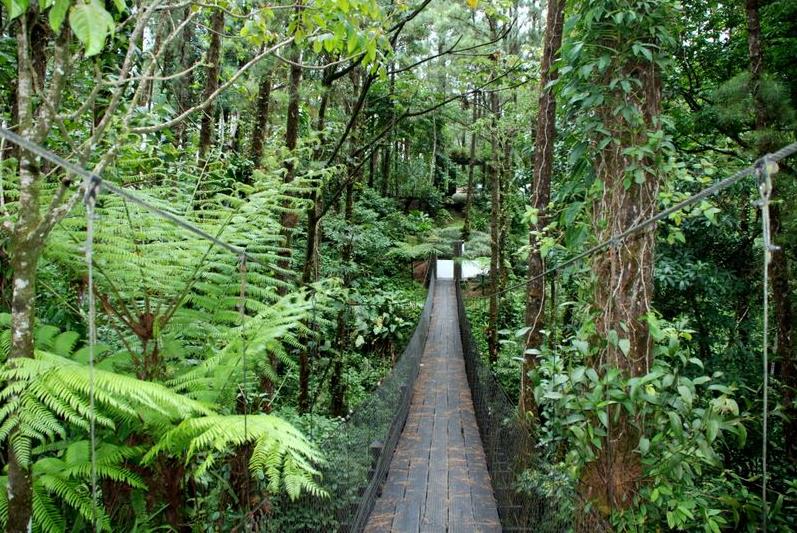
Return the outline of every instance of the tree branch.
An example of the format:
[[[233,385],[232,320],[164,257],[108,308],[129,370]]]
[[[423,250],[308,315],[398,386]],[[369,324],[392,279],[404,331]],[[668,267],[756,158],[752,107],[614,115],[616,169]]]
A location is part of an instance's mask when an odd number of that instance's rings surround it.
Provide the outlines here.
[[[204,101],[197,105],[188,109],[176,117],[159,125],[139,127],[129,129],[133,133],[141,134],[148,133],[154,133],[175,126],[184,120],[190,115],[198,111],[203,110],[210,106],[218,96],[233,84],[248,70],[264,58],[279,49],[294,41],[294,36],[284,40],[259,54],[243,66],[228,80],[224,83]]]

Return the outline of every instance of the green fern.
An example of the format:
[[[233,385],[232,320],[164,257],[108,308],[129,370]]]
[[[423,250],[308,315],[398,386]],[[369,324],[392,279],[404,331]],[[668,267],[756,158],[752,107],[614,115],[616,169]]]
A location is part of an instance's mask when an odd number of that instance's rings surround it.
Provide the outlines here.
[[[33,530],[47,533],[66,531],[68,521],[63,512],[63,503],[90,523],[96,518],[102,529],[108,531],[112,530],[110,519],[101,505],[96,505],[92,502],[90,487],[91,477],[90,442],[83,440],[70,443],[63,442],[36,449],[34,453],[46,453],[59,452],[57,457],[49,455],[38,459],[31,465],[32,479]],[[116,446],[109,444],[100,444],[96,449],[96,472],[98,481],[111,480],[134,488],[145,489],[145,484],[139,476],[125,467],[124,462],[138,455],[139,451],[134,448]],[[0,526],[5,526],[8,518],[7,476],[0,476]]]
[[[186,420],[167,433],[144,457],[145,464],[154,461],[158,454],[166,452],[176,456],[185,453],[186,462],[201,453],[205,453],[205,459],[196,469],[195,476],[199,477],[214,465],[220,455],[228,454],[231,450],[246,444],[255,444],[249,466],[253,473],[262,472],[268,477],[268,489],[274,493],[284,489],[293,500],[304,491],[317,496],[327,495],[316,481],[320,473],[313,465],[323,463],[323,456],[320,451],[287,421],[273,415],[257,414],[248,416],[208,416]]]
[[[91,368],[66,358],[37,350],[35,359],[13,359],[0,367],[0,382],[9,383],[0,393],[0,443],[13,433],[14,439],[10,442],[22,464],[27,464],[30,458],[31,441],[47,442],[66,435],[64,422],[87,430],[91,415],[89,396],[91,385]],[[97,408],[96,421],[99,426],[115,429],[117,421],[137,421],[142,424],[161,424],[170,420],[179,420],[198,414],[208,414],[212,411],[203,404],[176,393],[162,385],[103,370],[94,369],[94,395]]]

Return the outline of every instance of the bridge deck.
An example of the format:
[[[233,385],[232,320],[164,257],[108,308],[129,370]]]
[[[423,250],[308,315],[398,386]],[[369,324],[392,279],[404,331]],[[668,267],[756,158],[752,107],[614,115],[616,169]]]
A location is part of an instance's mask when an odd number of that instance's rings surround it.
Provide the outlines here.
[[[453,281],[437,279],[432,318],[407,421],[391,463],[389,473],[381,496],[377,501],[366,528],[368,532],[392,531],[401,533],[426,531],[443,532],[496,532],[501,531],[495,500],[474,413],[463,360]]]

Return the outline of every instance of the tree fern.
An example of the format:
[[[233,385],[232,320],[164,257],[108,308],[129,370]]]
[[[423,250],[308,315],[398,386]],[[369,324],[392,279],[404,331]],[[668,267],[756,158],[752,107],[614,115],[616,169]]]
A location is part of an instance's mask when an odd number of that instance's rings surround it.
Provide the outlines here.
[[[242,415],[226,416],[208,416],[186,420],[165,434],[162,438],[145,456],[144,463],[151,463],[157,455],[164,452],[179,456],[184,453],[186,462],[202,452],[206,457],[196,470],[195,475],[200,476],[215,464],[219,455],[228,454],[232,450],[245,444],[255,444],[249,465],[252,472],[262,472],[267,476],[269,490],[275,493],[284,489],[291,498],[297,498],[303,491],[320,497],[325,494],[315,479],[321,474],[313,465],[324,461],[320,451],[287,421],[273,415],[257,414],[246,417]]]
[[[167,384],[178,391],[184,391],[207,401],[218,400],[218,395],[231,388],[240,386],[243,381],[243,356],[245,352],[249,375],[265,376],[275,382],[278,378],[275,369],[271,367],[271,357],[275,358],[286,366],[294,366],[295,362],[290,353],[291,349],[306,349],[300,338],[314,335],[307,324],[311,322],[325,324],[328,320],[324,317],[332,313],[330,303],[339,291],[338,283],[327,283],[314,284],[312,298],[306,291],[290,293],[269,306],[263,306],[255,316],[246,317],[243,325],[227,329],[222,338],[223,345],[210,356],[196,366],[170,380]]]

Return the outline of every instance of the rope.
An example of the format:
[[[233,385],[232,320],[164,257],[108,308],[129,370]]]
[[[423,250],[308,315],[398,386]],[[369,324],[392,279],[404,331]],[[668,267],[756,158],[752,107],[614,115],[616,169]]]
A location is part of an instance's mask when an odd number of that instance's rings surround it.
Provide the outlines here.
[[[705,189],[643,221],[638,223],[581,253],[574,256],[567,260],[552,267],[537,275],[489,294],[479,296],[483,298],[504,293],[527,285],[532,282],[549,275],[592,255],[618,245],[627,238],[669,217],[679,211],[711,196],[733,185],[745,177],[755,174],[757,168],[762,161],[776,162],[797,153],[797,142],[786,146],[775,152],[761,158],[753,165],[745,168]]]
[[[249,254],[242,248],[229,243],[220,239],[191,223],[171,213],[153,205],[124,189],[110,182],[104,180],[99,176],[66,160],[37,144],[31,142],[4,128],[0,127],[0,138],[5,139],[38,156],[62,168],[67,172],[83,178],[84,184],[81,188],[85,190],[87,184],[91,183],[97,190],[101,184],[103,189],[129,201],[178,226],[217,246],[262,266],[270,267]]]
[[[769,205],[772,191],[771,173],[777,172],[777,166],[766,156],[756,163],[756,176],[758,180],[760,199],[759,205],[762,215],[762,232],[764,252],[763,257],[763,321],[762,330],[763,394],[762,436],[762,496],[763,514],[762,519],[763,531],[767,531],[768,519],[768,503],[767,494],[768,472],[767,454],[768,444],[768,363],[769,297],[769,267],[772,252],[778,248],[773,245],[771,238],[770,217]]]
[[[101,531],[101,526],[98,516],[98,502],[96,451],[96,422],[95,399],[95,349],[97,341],[96,324],[96,307],[94,291],[93,254],[94,222],[94,210],[100,183],[88,177],[84,185],[85,193],[83,200],[86,208],[86,222],[87,226],[86,233],[85,256],[87,267],[88,315],[88,329],[89,337],[88,341],[89,357],[89,401],[90,443],[92,522],[95,531]]]

